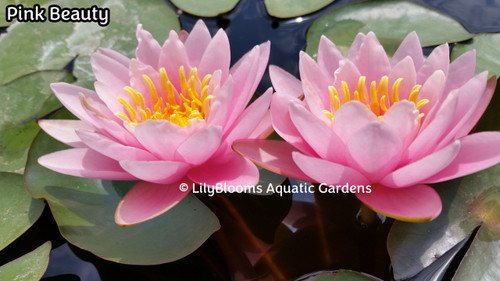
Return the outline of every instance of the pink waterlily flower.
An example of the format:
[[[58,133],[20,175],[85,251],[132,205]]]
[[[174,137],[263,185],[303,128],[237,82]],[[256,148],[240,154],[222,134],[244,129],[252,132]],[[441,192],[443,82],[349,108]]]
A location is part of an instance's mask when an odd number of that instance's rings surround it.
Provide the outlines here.
[[[57,83],[50,85],[57,97],[79,120],[41,120],[39,124],[43,130],[53,137],[73,148],[42,156],[37,160],[41,165],[61,173],[76,176],[109,180],[139,180],[119,203],[115,216],[116,223],[123,225],[135,224],[155,217],[171,208],[187,195],[195,183],[210,186],[225,185],[254,185],[258,183],[259,173],[257,167],[250,161],[240,156],[231,149],[232,141],[242,138],[264,138],[272,131],[269,115],[269,108],[272,92],[271,88],[247,107],[266,69],[270,48],[269,42],[256,46],[230,68],[230,46],[226,33],[221,29],[212,37],[203,21],[198,21],[190,33],[171,31],[168,38],[162,46],[146,31],[139,25],[137,29],[138,46],[136,50],[136,58],[130,59],[111,49],[99,49],[91,58],[92,68],[97,80],[94,91],[65,83]]]
[[[271,118],[275,130],[286,142],[274,140],[248,140],[235,142],[233,148],[259,165],[273,171],[297,179],[336,186],[346,184],[355,185],[356,196],[365,204],[377,212],[398,219],[410,221],[427,221],[439,215],[442,208],[440,197],[428,184],[444,181],[476,172],[500,162],[500,132],[482,132],[468,135],[488,105],[496,84],[495,76],[489,80],[486,71],[474,76],[475,62],[475,51],[470,51],[449,64],[449,46],[445,44],[438,47],[425,59],[417,36],[414,31],[406,37],[393,56],[389,59],[374,33],[360,34],[355,38],[346,58],[326,36],[321,38],[316,61],[305,53],[300,54],[300,81],[278,67],[270,66],[271,79],[276,92],[271,101]],[[364,194],[361,187],[371,185],[371,193],[366,188]]]

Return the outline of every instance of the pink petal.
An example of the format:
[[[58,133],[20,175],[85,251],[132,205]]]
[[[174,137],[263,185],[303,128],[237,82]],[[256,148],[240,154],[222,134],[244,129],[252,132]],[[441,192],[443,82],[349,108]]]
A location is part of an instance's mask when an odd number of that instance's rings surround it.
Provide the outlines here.
[[[340,107],[338,111],[336,112],[333,124],[333,130],[343,141],[345,144],[351,137],[351,136],[366,126],[370,123],[378,120],[374,113],[368,109],[365,105],[358,101],[350,101]]]
[[[449,67],[449,71],[445,88],[446,93],[458,88],[462,87],[466,82],[474,77],[474,72],[476,64],[476,49],[467,52],[457,58],[451,63]]]
[[[100,81],[95,81],[94,86],[96,92],[100,99],[110,111],[115,113],[120,112],[126,112],[123,105],[118,101],[118,97],[122,97],[131,103],[131,99],[128,93],[127,93],[122,89],[118,90],[113,88],[109,85]]]
[[[448,75],[449,63],[449,48],[448,44],[444,44],[435,48],[427,58],[422,66],[417,73],[417,84],[423,84],[435,71],[440,70],[446,75]]]
[[[255,47],[241,59],[231,68],[230,73],[232,75],[234,83],[233,98],[231,102],[231,112],[226,124],[231,125],[238,117],[247,105],[255,92],[259,84],[267,66],[270,52],[270,42],[269,41]]]
[[[86,147],[86,146],[75,132],[75,130],[81,129],[82,130],[93,131],[92,127],[79,120],[51,120],[43,119],[38,121],[39,126],[48,134],[59,141],[72,147]]]
[[[339,68],[339,62],[344,59],[344,58],[340,51],[336,47],[334,43],[329,40],[326,36],[322,35],[320,39],[318,50],[318,54],[317,58],[318,64],[323,70],[325,73],[329,73],[333,74],[336,69]]]
[[[155,183],[162,184],[169,184],[174,183],[178,181],[184,177],[191,166],[187,163],[172,161],[135,161],[123,160],[119,162],[122,168],[129,173],[142,180]]]
[[[335,81],[333,85],[336,88],[340,95],[340,101],[344,103],[344,98],[342,92],[342,81],[346,82],[351,93],[351,94],[356,90],[358,85],[359,79],[361,75],[357,67],[349,60],[345,60],[340,63],[340,67],[335,73]],[[328,92],[328,106],[330,103],[330,98]],[[372,83],[367,80],[367,83]]]
[[[458,132],[466,123],[470,118],[475,111],[486,89],[488,71],[484,71],[476,76],[472,79],[467,82],[464,86],[459,89],[459,94],[457,106],[455,114],[449,126],[449,130],[444,137],[443,137],[438,145],[438,149],[445,146],[454,139]]]
[[[135,134],[139,142],[149,151],[159,158],[165,160],[173,160],[175,152],[181,143],[189,137],[188,131],[178,125],[165,120],[148,120],[135,126]]]
[[[363,43],[366,37],[366,35],[362,33],[358,33],[354,39],[349,49],[347,58],[352,61],[355,61],[358,55],[361,44]]]
[[[233,84],[234,86],[233,80],[230,75],[225,84],[220,88],[215,88],[212,94],[214,97],[211,104],[210,108],[210,112],[206,122],[211,126],[221,126],[225,129],[228,121],[228,117],[230,114],[231,107],[231,103],[233,98],[234,89]]]
[[[270,136],[274,131],[272,124],[271,118],[270,111],[267,111],[256,128],[254,130],[248,137],[250,139],[264,139]]]
[[[458,101],[458,92],[454,92],[449,95],[437,113],[434,119],[430,122],[428,126],[421,130],[415,139],[410,145],[407,150],[407,155],[404,157],[411,161],[416,161],[433,150],[439,140],[447,130],[455,112]]]
[[[393,105],[383,116],[381,120],[383,122],[396,133],[399,137],[402,143],[402,147],[406,148],[413,140],[415,136],[418,131],[418,124],[417,120],[418,118],[419,112],[416,108],[414,103],[404,100],[403,100]]]
[[[374,121],[352,135],[346,145],[347,160],[351,167],[355,167],[356,169],[364,172],[372,182],[376,182],[397,166],[401,158],[402,148],[402,144],[400,139],[390,127],[383,123],[378,121]]]
[[[459,138],[464,136],[468,134],[476,124],[479,120],[488,106],[494,93],[497,82],[496,77],[491,77],[488,81],[484,93],[479,102],[475,110],[456,133],[456,137]]]
[[[300,52],[299,65],[300,74],[302,81],[303,87],[306,103],[307,101],[309,105],[309,100],[317,100],[319,104],[319,108],[316,108],[320,111],[330,106],[330,96],[328,91],[328,87],[333,84],[333,78],[323,71],[323,69],[308,55],[302,51]],[[315,109],[310,108],[314,113]]]
[[[308,145],[299,132],[296,128],[291,119],[289,113],[289,106],[291,102],[296,101],[300,101],[297,99],[285,94],[277,93],[273,95],[271,102],[271,118],[274,129],[283,139],[300,150],[306,153],[315,154],[314,150]]]
[[[136,180],[136,178],[123,170],[117,161],[102,155],[88,148],[74,148],[50,153],[38,158],[38,163],[43,166],[59,173],[81,177],[109,180]]]
[[[187,138],[177,149],[174,160],[185,162],[195,166],[201,164],[209,159],[217,150],[221,144],[222,130],[220,126],[207,126]]]
[[[199,65],[202,57],[208,45],[212,39],[208,29],[203,21],[204,20],[198,20],[189,34],[189,35],[184,43],[190,62],[194,65]]]
[[[233,152],[221,158],[213,158],[201,165],[190,170],[187,175],[189,179],[199,184],[205,184],[209,186],[229,185],[240,186],[255,186],[259,180],[259,172],[256,166],[249,160]]]
[[[141,24],[138,24],[136,32],[136,36],[138,41],[138,45],[136,49],[136,56],[138,60],[147,65],[151,65],[154,69],[158,69],[158,65],[159,57],[161,51],[161,47],[157,41],[153,37],[149,32],[143,29]]]
[[[155,105],[151,105],[151,95],[152,91],[143,76],[145,75],[149,77],[153,83],[155,89],[159,97],[162,97],[165,102],[167,99],[165,92],[162,91],[162,85],[160,75],[158,70],[154,69],[149,65],[144,64],[136,59],[132,59],[129,70],[130,80],[130,85],[135,91],[143,94],[144,98],[145,106],[151,108]],[[122,97],[132,104],[132,100],[129,94],[123,89],[120,93]],[[189,74],[189,68],[187,71],[185,68],[185,72]]]
[[[60,82],[58,83],[52,83],[50,86],[56,96],[59,100],[68,110],[85,123],[93,125],[91,120],[88,116],[87,111],[83,107],[81,102],[82,96],[88,97],[92,97],[94,99],[100,99],[95,92],[78,86],[66,83]]]
[[[392,172],[382,179],[380,183],[388,187],[406,187],[423,182],[428,178],[434,175],[440,171],[446,168],[457,155],[460,149],[460,141],[455,141],[455,142],[444,148],[417,161],[402,167]]]
[[[272,95],[272,88],[269,88],[266,92],[257,99],[248,107],[245,110],[240,116],[238,120],[234,123],[236,124],[228,133],[224,138],[229,144],[229,147],[233,141],[237,139],[248,138],[253,131],[259,126],[261,121],[264,117],[268,111]]]
[[[91,56],[91,63],[94,74],[97,80],[107,84],[115,90],[119,90],[128,85],[129,81],[128,68],[121,63],[122,62],[117,61],[112,58],[105,55],[98,51]]]
[[[360,46],[356,60],[353,61],[362,75],[366,77],[366,81],[379,81],[382,76],[387,75],[390,71],[391,67],[385,51],[373,32],[369,32],[366,36],[365,40]]]
[[[288,143],[283,141],[273,140],[260,139],[256,140],[238,140],[233,143],[233,149],[238,153],[246,157],[258,165],[278,174],[296,179],[306,181],[311,181],[312,179],[299,169],[293,160],[292,153],[298,151],[297,149]]]
[[[389,217],[404,221],[415,222],[425,222],[434,219],[441,213],[442,205],[439,195],[434,189],[426,185],[416,185],[409,187],[396,189],[383,186],[383,185],[376,184],[371,187],[372,193],[356,193],[356,196],[365,204],[377,212]]]
[[[118,52],[114,50],[106,48],[102,48],[102,47],[98,49],[98,52],[120,63],[124,66],[128,68],[128,67],[130,63],[130,58],[129,58]]]
[[[439,182],[460,177],[471,174],[490,167],[499,163],[500,161],[500,132],[482,132],[466,136],[460,139],[461,147],[458,154],[448,167],[427,180],[425,182],[432,183]]]
[[[302,171],[308,176],[312,178],[315,182],[329,185],[346,184],[364,185],[369,183],[368,179],[358,171],[352,168],[322,159],[305,155],[299,152],[292,152],[293,160]]]
[[[397,63],[392,69],[388,76],[389,80],[389,90],[391,90],[392,86],[397,79],[402,78],[403,79],[400,85],[399,92],[399,100],[408,99],[412,89],[416,83],[416,72],[415,67],[412,58],[408,56],[402,60]]]
[[[417,33],[414,31],[407,35],[400,45],[395,53],[392,57],[391,61],[391,65],[395,65],[401,61],[408,56],[411,57],[416,69],[420,69],[424,61],[422,49]]]
[[[269,73],[271,81],[276,92],[280,92],[282,94],[289,95],[292,97],[297,98],[303,95],[301,81],[296,78],[295,77],[279,67],[273,65],[269,65]]]
[[[192,183],[188,181],[188,190],[184,191],[180,190],[180,184],[187,184],[185,179],[182,181],[170,184],[158,184],[142,181],[137,183],[127,192],[118,205],[115,215],[115,222],[119,225],[124,226],[128,226],[140,223],[149,220],[158,216],[169,210],[182,200],[192,189]]]
[[[290,106],[290,116],[295,126],[301,135],[320,157],[334,162],[341,163],[345,163],[344,152],[345,147],[343,141],[334,133],[330,127],[317,118],[299,103],[292,103]]]
[[[190,70],[192,67],[189,60],[186,50],[183,43],[179,38],[175,31],[171,31],[167,39],[161,49],[159,59],[158,68],[164,67],[168,75],[169,79],[172,83],[176,89],[180,89],[179,68],[183,65],[185,70]]]
[[[443,90],[446,82],[446,76],[441,70],[437,70],[428,78],[422,86],[418,96],[418,100],[427,99],[429,100],[429,103],[423,106],[420,110],[420,112],[426,115],[431,111],[438,102],[440,98],[443,94]]]
[[[147,151],[134,147],[121,144],[113,140],[98,133],[88,131],[84,130],[77,130],[76,133],[85,144],[90,148],[110,158],[118,161],[123,160],[144,161],[148,161],[157,160],[157,158]]]
[[[202,58],[200,63],[198,67],[199,75],[204,76],[210,74],[217,70],[221,70],[221,77],[222,81],[226,81],[229,73],[230,61],[230,49],[229,40],[225,32],[221,28],[213,38],[207,47]]]

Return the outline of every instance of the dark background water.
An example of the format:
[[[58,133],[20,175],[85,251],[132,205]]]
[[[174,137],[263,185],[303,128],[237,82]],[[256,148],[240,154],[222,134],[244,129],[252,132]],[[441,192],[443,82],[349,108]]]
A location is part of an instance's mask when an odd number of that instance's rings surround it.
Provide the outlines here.
[[[226,242],[224,234],[218,234],[211,238],[196,252],[180,261],[171,264],[152,266],[134,266],[118,264],[102,260],[87,252],[70,245],[61,237],[47,207],[39,221],[21,237],[0,253],[0,265],[30,251],[47,240],[51,240],[53,248],[50,254],[50,262],[43,280],[80,280],[84,281],[115,280],[229,280],[231,262],[228,258],[231,254],[231,249],[221,250],[221,245]],[[338,6],[357,1],[347,0],[338,0],[320,11],[306,16],[290,19],[279,19],[268,16],[262,0],[241,0],[234,10],[223,16],[203,19],[213,34],[220,28],[225,29],[230,39],[233,62],[256,45],[269,40],[272,46],[269,64],[277,65],[298,77],[298,52],[305,49],[306,43],[305,37],[307,29],[315,19]],[[463,24],[466,29],[473,33],[486,32],[500,32],[500,0],[415,0],[418,2],[434,8],[454,18]],[[355,235],[361,243],[360,248],[382,251],[368,254],[379,260],[382,268],[387,264],[387,254],[383,252],[383,245],[373,246],[378,243],[373,234],[366,231],[353,230]],[[333,202],[338,210],[331,210],[327,208],[330,213],[352,211],[358,207],[352,198],[341,198],[344,202]],[[182,28],[189,31],[199,18],[179,11]],[[292,198],[271,198],[264,206],[279,206],[286,211],[290,206]],[[387,280],[391,270],[387,267],[384,272],[377,271],[375,265],[370,273]],[[267,71],[257,91],[262,92],[271,86]],[[314,201],[319,204],[322,199],[294,197],[295,203],[302,201]],[[300,260],[302,256],[291,256],[287,261],[292,267],[295,260]],[[310,233],[303,231],[301,239],[310,239]],[[383,232],[387,232],[390,222],[382,223]],[[266,215],[257,211],[254,214],[258,223],[259,216]],[[358,270],[366,269],[371,270],[369,265],[360,266]],[[244,202],[248,202],[248,198],[235,198]],[[355,265],[348,268],[357,269]],[[166,2],[176,10],[170,2]],[[294,247],[302,247],[296,243]],[[337,233],[335,228],[331,233]],[[295,266],[300,269],[300,263]]]

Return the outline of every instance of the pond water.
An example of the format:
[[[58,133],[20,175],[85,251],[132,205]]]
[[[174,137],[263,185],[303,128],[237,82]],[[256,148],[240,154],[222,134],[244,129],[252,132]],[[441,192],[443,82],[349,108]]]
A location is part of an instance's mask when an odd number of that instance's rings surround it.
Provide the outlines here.
[[[202,200],[217,214],[221,221],[222,230],[216,233],[197,251],[184,259],[169,264],[149,266],[135,266],[119,264],[100,259],[90,253],[68,244],[60,235],[47,207],[37,223],[21,237],[3,251],[0,256],[0,264],[19,256],[48,240],[53,241],[49,265],[43,280],[80,280],[84,281],[115,280],[234,280],[235,276],[243,276],[248,279],[259,278],[270,280],[280,274],[289,280],[318,270],[343,268],[361,271],[385,280],[391,280],[390,261],[385,249],[385,238],[392,221],[381,217],[375,218],[377,222],[368,227],[358,220],[360,204],[354,196],[342,195],[336,196],[303,194],[298,195],[259,197],[248,195],[227,195],[210,198],[201,196]],[[298,77],[298,53],[306,47],[305,33],[314,20],[335,7],[355,1],[339,0],[318,12],[298,18],[281,20],[267,16],[263,1],[241,0],[234,10],[224,16],[204,19],[213,35],[218,28],[224,28],[230,38],[232,58],[239,58],[254,46],[268,40],[272,41],[270,64],[277,65]],[[500,2],[491,0],[437,0],[418,0],[458,20],[471,32],[500,32]],[[190,30],[199,18],[180,12],[180,19],[183,29]],[[271,86],[267,71],[257,91],[262,92]],[[266,258],[257,259],[262,251],[267,251]],[[279,226],[282,221],[290,228]],[[253,268],[250,262],[257,262]]]

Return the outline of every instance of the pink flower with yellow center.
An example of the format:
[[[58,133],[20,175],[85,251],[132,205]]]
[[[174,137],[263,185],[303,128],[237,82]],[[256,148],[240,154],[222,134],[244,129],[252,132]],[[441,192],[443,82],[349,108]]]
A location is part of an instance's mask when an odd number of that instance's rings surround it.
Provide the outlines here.
[[[270,66],[271,79],[276,92],[271,101],[271,118],[275,131],[287,142],[272,140],[248,140],[235,142],[232,147],[256,163],[270,170],[296,179],[336,186],[354,186],[353,190],[362,202],[377,212],[402,220],[415,221],[425,221],[438,217],[442,207],[440,198],[436,191],[426,184],[439,182],[470,174],[500,162],[500,132],[482,132],[468,135],[488,105],[496,84],[495,76],[488,81],[486,71],[474,76],[475,62],[475,51],[470,51],[449,64],[449,48],[447,44],[439,46],[425,59],[417,36],[414,31],[408,35],[390,60],[373,33],[359,34],[355,39],[346,58],[326,36],[321,38],[316,61],[304,53],[300,54],[300,81],[278,67]]]
[[[38,160],[41,165],[58,172],[76,176],[109,180],[139,180],[120,202],[115,215],[116,222],[121,225],[135,224],[159,215],[172,207],[185,197],[195,183],[210,186],[225,185],[254,185],[258,183],[259,171],[253,163],[237,154],[230,147],[235,139],[252,139],[266,137],[272,130],[269,115],[269,105],[272,93],[271,88],[246,108],[266,68],[269,55],[270,42],[256,46],[230,68],[230,45],[226,34],[222,29],[212,38],[203,21],[198,21],[190,34],[171,32],[162,47],[149,33],[138,26],[137,31],[138,46],[135,59],[130,59],[110,49],[100,49],[90,60],[97,80],[94,91],[64,83],[57,83],[50,85],[58,98],[79,120],[42,120],[38,123],[48,134],[73,148],[42,156]]]

